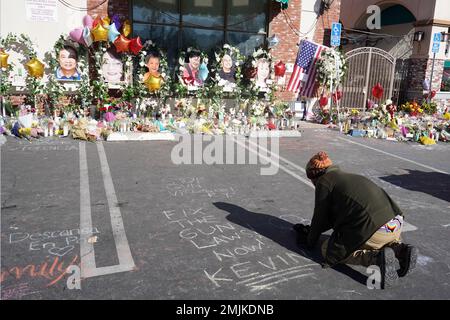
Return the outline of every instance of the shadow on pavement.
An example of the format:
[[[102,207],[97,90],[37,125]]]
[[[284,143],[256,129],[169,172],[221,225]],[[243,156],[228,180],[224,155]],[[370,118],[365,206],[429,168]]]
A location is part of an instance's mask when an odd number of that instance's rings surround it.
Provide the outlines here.
[[[321,264],[323,260],[320,250],[320,246],[316,246],[316,249],[309,251],[298,246],[297,243],[297,233],[292,229],[293,224],[287,221],[268,214],[252,212],[233,204],[222,202],[215,202],[214,205],[219,209],[229,213],[226,219],[234,223],[251,230],[277,243],[281,246],[289,250],[315,262]],[[368,277],[346,265],[340,265],[332,268],[341,273],[366,286]],[[323,234],[319,242],[320,244],[330,237]]]
[[[393,175],[384,177],[380,177],[380,179],[392,184],[411,191],[415,191],[425,193],[448,202],[450,202],[450,175],[436,172],[426,172],[414,170],[408,170],[409,173],[404,175]]]

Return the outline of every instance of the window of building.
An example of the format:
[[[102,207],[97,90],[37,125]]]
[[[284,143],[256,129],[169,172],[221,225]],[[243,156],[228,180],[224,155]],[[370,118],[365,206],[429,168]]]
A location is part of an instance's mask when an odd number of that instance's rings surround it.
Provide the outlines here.
[[[140,36],[143,41],[150,40],[155,42],[168,53],[169,64],[176,65],[180,50],[185,50],[189,47],[196,47],[212,56],[214,51],[226,43],[238,47],[245,56],[252,53],[253,49],[263,44],[265,40],[268,27],[269,0],[142,0],[132,0],[132,7],[133,31],[134,36]]]

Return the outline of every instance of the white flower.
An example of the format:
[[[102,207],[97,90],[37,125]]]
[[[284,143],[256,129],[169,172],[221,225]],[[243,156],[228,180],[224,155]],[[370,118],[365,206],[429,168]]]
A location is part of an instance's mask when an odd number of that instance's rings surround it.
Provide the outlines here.
[[[106,52],[107,49],[106,48],[102,48],[103,52]]]
[[[140,62],[139,64],[142,68],[143,66],[144,68],[145,64],[144,62]]]
[[[147,54],[147,52],[146,51],[142,51],[142,55],[146,56]]]
[[[164,78],[166,78],[166,73],[162,73],[161,76]]]
[[[184,57],[180,57],[179,59],[179,63],[180,65],[184,65],[185,61]]]
[[[98,74],[101,75],[103,74],[102,70],[98,70]]]

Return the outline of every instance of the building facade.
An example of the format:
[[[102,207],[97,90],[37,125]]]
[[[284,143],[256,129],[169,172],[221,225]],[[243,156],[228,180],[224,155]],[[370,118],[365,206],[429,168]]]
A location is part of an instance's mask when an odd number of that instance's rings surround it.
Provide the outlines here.
[[[365,0],[342,0],[341,13],[340,18],[345,30],[344,48],[347,52],[358,47],[371,46],[380,48],[387,51],[397,59],[404,63],[406,76],[403,83],[405,99],[419,98],[429,90],[438,91],[436,99],[450,100],[450,54],[448,36],[450,32],[450,0],[405,0],[387,1]],[[367,12],[370,5],[377,5],[380,9],[380,28],[373,28],[373,11]],[[435,56],[433,69],[433,36],[437,33],[443,33],[442,40],[439,51]],[[433,70],[433,80],[430,79]]]
[[[24,14],[31,3],[39,3],[40,0],[20,0],[16,1],[0,0],[1,29],[0,36],[4,37],[10,32],[17,34],[23,33],[28,35],[36,45],[39,57],[43,60],[45,52],[50,50],[60,35],[69,33],[72,29],[79,27],[85,14],[90,14],[93,18],[118,15],[124,20],[128,19],[132,27],[131,37],[140,36],[143,41],[151,40],[168,52],[169,60],[175,64],[179,51],[191,46],[196,46],[205,51],[210,53],[216,48],[226,43],[239,47],[243,54],[251,54],[253,49],[261,45],[267,45],[267,40],[274,36],[279,40],[277,45],[270,50],[275,63],[281,61],[287,64],[286,82],[288,81],[298,52],[298,44],[301,39],[309,39],[321,44],[329,45],[331,23],[339,21],[341,0],[290,0],[286,10],[281,10],[281,3],[275,0],[76,0],[64,1],[52,0],[45,3],[54,5],[57,18],[46,21],[32,21]],[[288,92],[278,92],[279,97],[286,101],[296,100],[296,95]]]

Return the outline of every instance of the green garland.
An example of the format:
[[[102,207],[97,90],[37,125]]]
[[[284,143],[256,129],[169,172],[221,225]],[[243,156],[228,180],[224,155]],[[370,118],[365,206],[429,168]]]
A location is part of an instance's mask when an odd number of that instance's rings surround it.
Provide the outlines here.
[[[171,96],[172,80],[170,74],[169,66],[166,53],[154,43],[150,40],[144,43],[144,48],[142,49],[137,57],[138,62],[137,75],[135,82],[135,88],[137,89],[135,92],[135,98],[140,99],[140,100],[146,97],[156,97],[164,103],[166,103],[167,99]],[[152,93],[147,89],[143,83],[144,76],[147,71],[145,60],[149,51],[156,52],[160,55],[160,73],[163,79],[163,83],[160,89],[156,92]]]
[[[25,62],[30,60],[37,57],[37,54],[34,48],[34,45],[30,38],[24,34],[17,36],[11,33],[9,33],[5,39],[0,39],[0,46],[3,48],[13,48],[17,52],[22,52],[25,58]],[[42,78],[38,79],[27,74],[26,81],[26,88],[28,91],[27,103],[35,107],[36,103],[36,97],[43,92],[44,86],[42,82]],[[2,73],[2,80],[1,91],[2,95],[7,95],[8,92],[11,92],[12,85],[9,79],[10,72],[12,71],[11,63],[4,74]],[[3,82],[4,77],[8,79]],[[19,44],[21,46],[13,45],[15,44]]]
[[[61,35],[55,44],[52,51],[47,55],[46,61],[50,67],[51,70],[55,70],[59,67],[58,57],[59,53],[65,45],[70,45],[76,49],[79,57],[77,66],[81,73],[81,81],[77,82],[79,85],[77,92],[75,96],[81,105],[82,109],[88,106],[91,98],[91,91],[89,82],[87,50],[82,46],[72,41],[65,35]],[[60,103],[60,99],[66,94],[66,90],[63,84],[57,80],[55,74],[51,73],[48,77],[48,81],[46,85],[45,92],[47,95],[49,101],[53,107],[53,109]]]
[[[268,79],[272,80],[272,83],[269,85],[268,83],[268,91],[264,93],[265,99],[266,101],[273,102],[275,97],[275,93],[277,89],[276,83],[273,80],[274,69],[272,56],[269,51],[268,51],[263,48],[259,48],[254,50],[253,54],[249,58],[249,63],[253,68],[257,68],[257,61],[262,58],[264,58],[269,62],[270,73]],[[256,81],[257,77],[250,79],[250,84],[247,88],[247,97],[249,97],[250,101],[255,101],[258,97],[261,92],[260,88],[256,85]]]
[[[214,91],[221,99],[224,97],[229,98],[233,97],[239,102],[245,89],[243,85],[242,78],[242,66],[244,63],[245,57],[241,54],[239,49],[235,47],[225,44],[220,51],[215,53],[215,60],[212,64],[211,69],[211,73],[213,74],[212,81],[214,87]],[[232,59],[234,65],[235,73],[235,85],[233,88],[232,92],[224,91],[226,84],[220,77],[219,72],[222,67],[221,64],[222,60],[225,55],[229,55]]]
[[[205,81],[202,86],[198,86],[196,90],[189,90],[188,86],[184,83],[183,76],[183,72],[186,59],[187,55],[193,50],[198,50],[197,48],[190,47],[185,51],[181,51],[178,62],[179,62],[178,71],[178,79],[177,83],[174,87],[174,91],[178,96],[183,98],[189,95],[193,95],[200,99],[207,99],[207,97],[211,96],[210,91],[214,89],[209,85]],[[201,60],[200,64],[204,63],[208,66],[208,57],[206,53],[199,50],[200,54],[200,58]]]

